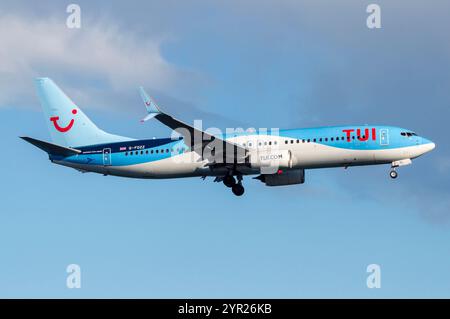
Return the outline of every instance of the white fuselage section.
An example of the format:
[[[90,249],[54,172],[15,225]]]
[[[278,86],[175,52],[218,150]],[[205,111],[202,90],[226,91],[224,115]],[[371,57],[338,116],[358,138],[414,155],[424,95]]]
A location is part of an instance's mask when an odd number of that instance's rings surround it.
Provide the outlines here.
[[[312,142],[308,143],[297,142],[285,144],[285,138],[266,135],[250,136],[230,137],[227,141],[246,146],[250,151],[250,165],[240,165],[240,172],[247,175],[256,174],[269,174],[274,173],[279,169],[296,169],[301,168],[306,169],[332,167],[341,167],[364,165],[386,164],[405,159],[413,159],[431,150],[435,145],[425,144],[395,148],[370,150],[341,148]],[[202,159],[200,155],[192,151],[184,152],[164,159],[136,164],[116,166],[112,160],[113,165],[94,165],[54,160],[55,163],[85,171],[95,172],[103,174],[137,178],[171,178],[201,176],[218,176],[226,174],[227,168],[211,170],[207,161]]]

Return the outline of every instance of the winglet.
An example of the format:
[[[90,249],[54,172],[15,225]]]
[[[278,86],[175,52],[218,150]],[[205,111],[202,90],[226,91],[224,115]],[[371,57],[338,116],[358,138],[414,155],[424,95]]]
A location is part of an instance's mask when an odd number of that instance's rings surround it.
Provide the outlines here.
[[[159,113],[150,113],[148,114],[143,118],[139,121],[142,123],[143,123],[151,119]]]
[[[144,90],[143,87],[139,87],[139,92],[142,99],[145,105],[148,115],[144,117],[140,122],[144,122],[152,118],[161,112],[158,106],[157,105]]]

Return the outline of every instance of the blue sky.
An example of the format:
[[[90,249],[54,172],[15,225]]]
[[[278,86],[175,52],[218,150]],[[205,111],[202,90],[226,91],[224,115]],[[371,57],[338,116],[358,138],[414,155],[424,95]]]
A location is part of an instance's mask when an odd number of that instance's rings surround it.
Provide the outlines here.
[[[65,27],[66,5],[58,1],[27,2],[0,3],[0,129],[4,153],[0,159],[2,206],[0,217],[0,297],[288,297],[450,297],[450,181],[450,152],[446,135],[450,101],[450,44],[448,36],[450,5],[445,1],[377,1],[382,10],[382,29],[370,30],[365,26],[367,1],[216,1],[164,1],[78,1],[82,11],[82,29],[70,30]],[[48,163],[46,155],[17,138],[23,135],[49,139],[31,79],[46,75],[59,84],[100,127],[118,134],[140,138],[169,136],[171,131],[156,122],[138,123],[144,112],[136,87],[143,84],[164,109],[188,121],[203,119],[206,126],[229,127],[278,127],[283,128],[360,123],[386,124],[410,128],[437,143],[437,149],[399,171],[399,179],[391,181],[386,166],[307,171],[305,185],[271,188],[249,178],[245,179],[246,195],[239,199],[210,179],[136,180],[81,173]],[[81,265],[82,289],[67,289],[65,268],[72,263]],[[382,289],[366,288],[366,266],[373,263],[381,265]]]

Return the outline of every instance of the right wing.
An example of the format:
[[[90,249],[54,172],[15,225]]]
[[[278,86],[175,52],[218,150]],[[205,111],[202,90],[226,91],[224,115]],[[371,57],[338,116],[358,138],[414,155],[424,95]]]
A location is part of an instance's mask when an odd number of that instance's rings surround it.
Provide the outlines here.
[[[179,120],[178,120],[163,112],[148,94],[147,94],[141,86],[139,90],[148,114],[140,122],[144,122],[150,119],[154,118],[178,133],[184,138],[184,142],[195,152],[199,154],[202,158],[208,160],[210,165],[244,163],[248,155],[248,150],[245,148],[233,143],[227,141],[221,138],[200,130]],[[204,156],[205,152],[209,156]]]

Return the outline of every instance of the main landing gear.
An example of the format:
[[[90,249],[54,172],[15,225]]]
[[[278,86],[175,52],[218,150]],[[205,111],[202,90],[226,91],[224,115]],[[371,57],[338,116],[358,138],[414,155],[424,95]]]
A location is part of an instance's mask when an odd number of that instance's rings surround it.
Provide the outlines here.
[[[236,184],[236,180],[235,180],[234,176],[230,175],[226,175],[223,179],[223,181],[224,185],[230,188],[234,186]]]
[[[242,184],[242,176],[240,175],[237,176],[238,181],[236,183],[236,179],[231,175],[226,175],[223,179],[223,181],[224,185],[232,189],[233,194],[237,196],[241,196],[244,194],[245,190]]]
[[[242,184],[242,183],[238,182],[240,183],[235,184],[232,188],[232,190],[233,194],[237,196],[241,196],[243,195],[245,190]]]

